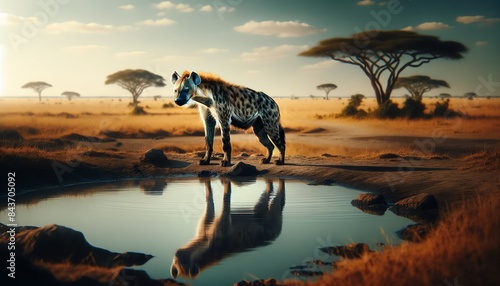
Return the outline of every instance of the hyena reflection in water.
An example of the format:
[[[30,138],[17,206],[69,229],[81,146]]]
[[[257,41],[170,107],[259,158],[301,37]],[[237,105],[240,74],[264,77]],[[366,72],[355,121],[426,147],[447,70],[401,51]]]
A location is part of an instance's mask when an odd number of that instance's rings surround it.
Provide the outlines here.
[[[178,249],[173,259],[171,270],[172,277],[183,276],[194,278],[204,269],[233,254],[247,251],[253,248],[268,245],[280,235],[282,227],[282,212],[285,202],[285,187],[284,180],[279,180],[278,190],[274,191],[272,180],[266,180],[266,188],[253,209],[230,211],[231,182],[227,178],[221,178],[224,188],[222,212],[216,218],[214,206],[211,183],[209,179],[205,180],[206,196],[206,209],[199,222],[196,236],[184,246]]]

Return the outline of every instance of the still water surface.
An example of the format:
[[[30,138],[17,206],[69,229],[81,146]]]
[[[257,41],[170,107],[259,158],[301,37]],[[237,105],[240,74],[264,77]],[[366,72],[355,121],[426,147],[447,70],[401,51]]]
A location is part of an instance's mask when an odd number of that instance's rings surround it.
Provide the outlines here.
[[[366,214],[351,205],[350,201],[360,193],[356,190],[338,186],[312,186],[297,180],[260,179],[249,182],[237,182],[224,179],[163,179],[159,180],[130,181],[114,184],[72,188],[54,195],[29,199],[19,196],[16,216],[18,225],[43,226],[49,224],[63,225],[82,232],[92,245],[116,252],[132,251],[150,254],[156,256],[145,264],[136,268],[145,270],[151,277],[159,279],[177,276],[176,280],[194,285],[231,285],[239,280],[274,277],[278,279],[291,278],[290,267],[304,264],[311,260],[332,261],[338,259],[319,251],[320,247],[346,244],[352,242],[365,242],[374,250],[378,242],[400,244],[394,232],[412,223],[410,220],[395,215],[389,211],[382,216]],[[7,217],[4,209],[0,214],[2,220]],[[331,267],[319,267],[312,270],[327,270]]]

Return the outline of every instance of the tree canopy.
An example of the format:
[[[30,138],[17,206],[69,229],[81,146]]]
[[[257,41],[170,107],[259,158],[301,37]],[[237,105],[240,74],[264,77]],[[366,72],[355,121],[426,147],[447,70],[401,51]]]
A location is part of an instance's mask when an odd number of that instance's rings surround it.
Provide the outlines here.
[[[70,91],[66,91],[61,94],[61,95],[65,96],[70,100],[74,97],[80,97],[80,94],[76,92]]]
[[[337,86],[335,84],[331,83],[326,83],[324,84],[318,85],[317,88],[318,90],[322,90],[325,91],[326,95],[326,99],[328,100],[328,98],[329,92],[337,88]]]
[[[402,88],[406,88],[410,94],[413,99],[417,101],[421,101],[423,94],[431,90],[436,88],[443,87],[449,88],[450,86],[446,81],[442,80],[433,79],[428,76],[420,75],[415,75],[408,77],[399,77],[394,85],[394,89]]]
[[[318,45],[299,54],[299,56],[318,57],[327,57],[334,60],[360,67],[370,81],[379,105],[389,100],[395,84],[402,71],[409,67],[415,68],[439,58],[460,59],[467,49],[463,44],[453,41],[441,41],[438,37],[429,35],[422,35],[412,31],[403,31],[399,30],[385,31],[372,30],[354,34],[350,38],[344,37],[331,38],[320,41]],[[382,82],[384,78],[386,81],[385,88]]]
[[[447,93],[443,93],[439,94],[439,97],[442,99],[447,98],[451,98],[451,94]]]
[[[108,75],[105,84],[116,84],[121,87],[127,90],[132,94],[133,100],[133,104],[136,105],[138,104],[138,98],[146,88],[151,87],[162,87],[166,85],[164,82],[164,78],[161,76],[142,69],[128,69],[119,71],[110,75]]]
[[[29,82],[22,86],[22,88],[30,88],[37,92],[39,97],[39,101],[41,101],[41,94],[43,90],[47,88],[52,87],[52,85],[42,81],[37,81],[35,82]]]
[[[464,94],[464,97],[469,98],[467,99],[471,100],[476,97],[477,97],[477,94],[474,92],[468,92]]]

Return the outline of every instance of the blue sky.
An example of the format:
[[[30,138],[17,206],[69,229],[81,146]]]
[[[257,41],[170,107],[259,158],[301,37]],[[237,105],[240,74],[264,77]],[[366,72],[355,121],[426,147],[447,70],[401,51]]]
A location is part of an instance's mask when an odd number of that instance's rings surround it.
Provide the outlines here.
[[[500,1],[486,0],[473,1],[457,0],[428,1],[404,0],[373,1],[367,0],[310,1],[276,0],[222,0],[200,1],[184,0],[158,1],[118,0],[5,0],[0,3],[0,96],[33,96],[35,92],[19,88],[28,81],[45,81],[53,85],[43,95],[56,96],[67,90],[79,92],[84,96],[129,96],[128,92],[114,85],[104,86],[106,76],[119,70],[130,68],[142,68],[161,75],[167,80],[167,87],[146,89],[145,95],[172,96],[170,77],[173,70],[192,70],[212,72],[229,81],[263,91],[272,96],[294,96],[324,95],[315,86],[324,83],[335,83],[338,87],[330,96],[347,96],[357,93],[373,96],[373,92],[367,79],[359,68],[325,59],[298,57],[298,53],[317,44],[321,40],[334,37],[344,37],[368,29],[396,30],[409,29],[420,33],[439,36],[443,40],[459,41],[470,48],[464,59],[457,61],[439,59],[417,69],[406,69],[402,75],[423,74],[450,82],[451,89],[437,89],[430,94],[446,92],[456,95],[478,90],[481,95],[500,94],[500,86],[489,84],[487,88],[477,89],[486,82],[500,82]],[[406,93],[402,90],[395,95]]]

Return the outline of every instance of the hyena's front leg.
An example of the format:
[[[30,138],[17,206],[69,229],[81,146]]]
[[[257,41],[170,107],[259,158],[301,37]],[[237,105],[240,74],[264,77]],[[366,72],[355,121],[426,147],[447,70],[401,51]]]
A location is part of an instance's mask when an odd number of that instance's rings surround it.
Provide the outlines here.
[[[228,120],[226,120],[220,123],[221,127],[222,142],[222,146],[224,154],[224,158],[221,162],[221,166],[225,167],[231,165],[231,153],[230,132],[230,124]]]
[[[210,162],[213,150],[213,144],[216,121],[208,109],[201,109],[200,107],[200,112],[202,113],[202,117],[204,122],[205,132],[205,147],[206,149],[204,157],[200,160],[199,164],[202,165],[208,165]]]

